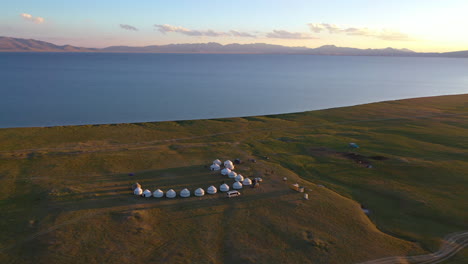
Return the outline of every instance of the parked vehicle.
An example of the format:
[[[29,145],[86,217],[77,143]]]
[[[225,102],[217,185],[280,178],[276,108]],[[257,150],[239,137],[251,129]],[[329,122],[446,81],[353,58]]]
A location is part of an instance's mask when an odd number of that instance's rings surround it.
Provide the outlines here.
[[[234,190],[232,191],[228,191],[226,194],[227,198],[236,197],[241,195],[242,194],[238,191]]]

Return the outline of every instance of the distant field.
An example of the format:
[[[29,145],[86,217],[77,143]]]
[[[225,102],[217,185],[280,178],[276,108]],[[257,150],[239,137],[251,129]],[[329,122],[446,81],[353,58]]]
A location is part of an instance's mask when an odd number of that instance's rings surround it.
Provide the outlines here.
[[[170,122],[31,128],[0,129],[0,263],[297,263],[355,263],[389,256],[425,254],[439,250],[441,238],[450,233],[468,230],[468,94],[385,102],[294,114],[222,119]],[[189,188],[192,192],[199,187],[218,186],[224,181],[232,186],[233,180],[207,169],[216,157],[222,160],[239,158],[243,161],[235,171],[251,178],[259,176],[265,179],[258,189],[244,188],[240,197],[228,199],[221,194],[172,199],[140,198],[132,195],[131,183],[138,182],[152,191]],[[468,263],[468,250],[464,249],[445,263]],[[309,200],[288,187],[296,182],[305,187]],[[349,142],[357,143],[361,148],[349,148]],[[362,208],[370,210],[369,217],[364,214]]]

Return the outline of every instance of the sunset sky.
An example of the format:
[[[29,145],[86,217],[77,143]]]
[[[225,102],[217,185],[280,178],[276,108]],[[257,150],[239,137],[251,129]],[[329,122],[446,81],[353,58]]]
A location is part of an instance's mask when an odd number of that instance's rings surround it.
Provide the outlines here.
[[[323,1],[303,0],[239,0],[233,1],[193,0],[178,0],[168,1],[146,0],[135,1],[123,0],[84,0],[74,1],[52,0],[14,0],[0,3],[0,36],[38,39],[62,45],[67,44],[88,47],[102,47],[114,45],[128,45],[133,46],[160,45],[174,43],[195,43],[218,42],[222,44],[235,43],[264,43],[297,46],[316,47],[329,44],[360,48],[408,48],[419,52],[468,50],[468,0],[358,0],[354,1],[334,0]]]

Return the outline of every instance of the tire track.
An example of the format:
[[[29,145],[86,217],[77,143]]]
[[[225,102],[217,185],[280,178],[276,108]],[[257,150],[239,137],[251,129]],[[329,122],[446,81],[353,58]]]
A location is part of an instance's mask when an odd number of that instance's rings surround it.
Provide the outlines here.
[[[419,264],[435,264],[440,263],[450,258],[463,249],[468,246],[468,231],[459,232],[447,235],[443,240],[441,248],[436,252],[429,254],[422,255],[416,256],[400,256],[388,257],[369,261],[358,263],[361,264],[400,264],[404,263]]]

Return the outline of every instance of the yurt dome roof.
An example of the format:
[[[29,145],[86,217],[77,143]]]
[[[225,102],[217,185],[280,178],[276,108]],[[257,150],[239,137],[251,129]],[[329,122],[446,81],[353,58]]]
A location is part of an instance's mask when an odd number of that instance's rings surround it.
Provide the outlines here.
[[[235,181],[242,182],[244,179],[244,177],[240,174],[239,174],[235,177]]]
[[[225,169],[221,170],[221,174],[223,175],[227,175],[232,171],[228,168],[223,168]]]
[[[186,188],[185,188],[180,192],[180,196],[183,197],[189,197],[190,195],[190,191]]]
[[[251,185],[252,183],[252,182],[249,178],[245,178],[242,183],[244,184],[242,185]]]
[[[217,159],[213,161],[213,164],[221,165],[222,164],[221,160]]]
[[[208,187],[207,191],[209,194],[213,194],[217,193],[217,188],[216,187],[212,185],[213,186]]]
[[[223,184],[220,186],[220,190],[224,192],[229,191],[229,186],[227,184]]]
[[[162,190],[158,189],[153,192],[153,196],[157,198],[160,198],[164,196],[164,192]]]
[[[143,192],[144,197],[151,197],[152,195],[151,191],[147,189]]]
[[[134,194],[136,195],[140,195],[144,192],[143,191],[140,187],[138,187],[134,190]]]
[[[135,190],[137,188],[141,188],[141,185],[137,182],[132,185],[132,190]]]
[[[235,178],[237,175],[237,173],[233,171],[230,171],[228,174],[229,178]]]
[[[222,168],[217,164],[212,164],[210,167],[211,170],[219,170]]]
[[[197,188],[199,189],[196,189],[194,193],[196,197],[197,196],[204,196],[205,192],[202,188]]]
[[[233,185],[233,188],[236,189],[242,189],[242,184],[240,182],[236,181]]]
[[[227,159],[224,163],[225,166],[229,164],[232,164],[232,161],[228,160]]]
[[[176,196],[176,192],[172,189],[168,190],[166,193],[166,197],[171,198],[175,198]]]

